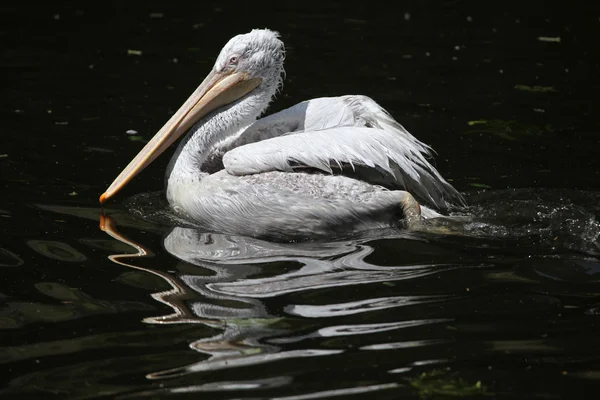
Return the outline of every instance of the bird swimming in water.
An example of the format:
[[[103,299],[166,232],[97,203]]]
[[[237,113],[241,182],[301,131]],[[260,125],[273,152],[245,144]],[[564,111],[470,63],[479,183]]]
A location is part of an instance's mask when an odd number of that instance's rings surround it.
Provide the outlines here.
[[[277,113],[259,119],[283,83],[285,49],[278,33],[267,29],[255,29],[248,33],[232,37],[221,51],[210,73],[186,101],[120,174],[100,198],[101,204],[114,195],[176,140],[187,132],[171,160],[166,173],[166,196],[172,210],[183,218],[196,223],[209,231],[281,240],[297,240],[340,235],[367,230],[400,226],[411,227],[424,218],[440,215],[436,212],[466,205],[464,199],[427,160],[432,150],[408,132],[371,98],[360,95],[320,98],[305,101]]]

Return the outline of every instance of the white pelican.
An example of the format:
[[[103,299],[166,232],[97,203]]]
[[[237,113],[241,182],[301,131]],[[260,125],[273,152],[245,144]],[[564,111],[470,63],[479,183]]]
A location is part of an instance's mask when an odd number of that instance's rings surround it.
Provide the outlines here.
[[[365,96],[348,96],[312,99],[257,121],[282,84],[284,47],[277,32],[263,29],[233,37],[221,51],[211,72],[180,108],[119,175],[100,198],[101,204],[108,200],[184,133],[189,132],[177,149],[166,171],[166,195],[173,212],[214,232],[287,240],[329,236],[385,227],[409,226],[422,218],[439,214],[425,207],[421,208],[413,196],[432,207],[442,211],[465,204],[462,197],[426,159],[431,149],[410,134],[373,100]]]

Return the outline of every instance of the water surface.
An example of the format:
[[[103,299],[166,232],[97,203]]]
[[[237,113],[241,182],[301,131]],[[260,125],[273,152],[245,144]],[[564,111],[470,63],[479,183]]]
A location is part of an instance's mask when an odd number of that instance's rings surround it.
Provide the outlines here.
[[[598,132],[599,57],[596,40],[600,31],[600,11],[575,7],[548,8],[534,2],[507,9],[471,1],[429,2],[405,5],[400,15],[373,5],[322,4],[241,6],[226,2],[179,5],[156,1],[134,7],[118,3],[45,5],[22,3],[2,6],[0,36],[4,44],[0,66],[3,72],[0,222],[3,228],[0,252],[2,398],[163,398],[260,399],[476,397],[507,398],[594,398],[600,375],[600,254]],[[325,242],[275,243],[175,226],[161,218],[160,191],[168,156],[161,157],[108,206],[101,230],[97,196],[205,76],[222,45],[233,35],[264,26],[280,31],[287,46],[285,89],[272,106],[274,111],[311,97],[359,93],[372,96],[414,134],[437,150],[436,167],[466,196],[470,206],[459,219],[420,232],[382,231]]]

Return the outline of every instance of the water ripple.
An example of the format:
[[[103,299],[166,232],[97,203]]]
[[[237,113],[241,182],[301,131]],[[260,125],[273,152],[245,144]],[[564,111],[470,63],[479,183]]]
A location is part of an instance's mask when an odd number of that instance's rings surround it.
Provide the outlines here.
[[[307,400],[329,398],[340,396],[352,395],[370,393],[378,391],[398,388],[400,385],[396,383],[388,383],[386,384],[382,384],[356,387],[322,391],[298,395],[279,397],[274,397],[273,400]]]
[[[328,356],[342,353],[344,350],[330,350],[305,349],[301,350],[285,351],[276,353],[251,355],[245,355],[238,357],[229,357],[222,359],[211,359],[182,367],[149,374],[147,376],[148,379],[167,379],[186,374],[200,372],[221,370],[280,361],[288,359],[292,359],[310,357],[317,357]]]
[[[287,314],[313,318],[321,318],[336,317],[345,315],[349,315],[393,308],[447,301],[458,297],[449,295],[438,295],[436,296],[400,296],[373,298],[342,303],[337,303],[321,305],[291,305],[284,307]]]
[[[282,274],[272,278],[252,279],[235,282],[217,283],[206,285],[212,290],[218,293],[257,298],[267,298],[295,292],[313,290],[353,285],[369,284],[421,278],[434,274],[458,268],[465,268],[464,265],[443,264],[403,267],[371,267],[351,270],[326,271],[332,267],[332,263],[316,263],[308,261],[306,267],[292,273]],[[320,268],[321,264],[330,268]]]

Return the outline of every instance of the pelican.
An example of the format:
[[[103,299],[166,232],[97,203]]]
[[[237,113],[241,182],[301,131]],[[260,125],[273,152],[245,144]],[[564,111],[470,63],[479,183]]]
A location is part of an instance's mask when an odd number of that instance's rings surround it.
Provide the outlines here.
[[[412,226],[422,219],[439,215],[434,209],[442,212],[465,205],[464,199],[427,160],[432,149],[415,138],[369,97],[358,95],[312,99],[258,120],[283,84],[285,48],[277,32],[266,29],[255,29],[248,33],[235,36],[222,49],[210,73],[193,93],[118,176],[100,197],[101,204],[109,199],[183,134],[189,132],[179,145],[166,171],[166,197],[174,213],[213,232],[286,240],[328,237],[372,229]],[[416,199],[428,206],[421,207]]]

